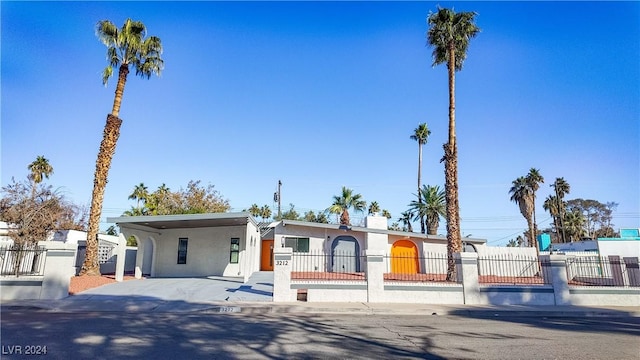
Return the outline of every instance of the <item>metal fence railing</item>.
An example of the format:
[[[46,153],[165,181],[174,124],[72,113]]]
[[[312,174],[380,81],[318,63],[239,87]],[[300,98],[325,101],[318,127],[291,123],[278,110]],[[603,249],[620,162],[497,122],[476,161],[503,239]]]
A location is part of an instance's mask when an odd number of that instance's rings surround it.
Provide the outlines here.
[[[567,258],[567,276],[569,285],[592,286],[611,286],[634,287],[640,287],[640,271],[638,268],[638,258],[625,258],[624,260],[617,256],[604,257],[598,256],[589,256],[587,257],[573,257]]]
[[[547,263],[543,263],[536,257],[521,255],[501,254],[478,256],[478,269],[479,283],[484,284],[517,284],[536,285],[551,284],[551,279],[550,268]]]
[[[5,247],[0,247],[0,275],[31,276],[36,276],[43,275],[46,258],[46,251],[43,247],[22,245],[13,245]]]
[[[331,253],[327,253],[321,251],[297,252],[293,252],[291,278],[297,280],[365,280],[364,268],[366,259],[360,254],[353,252],[336,250]]]
[[[442,282],[446,281],[447,269],[447,253],[424,253],[420,255],[414,252],[393,252],[385,256],[385,267],[384,280],[389,281],[433,282]]]

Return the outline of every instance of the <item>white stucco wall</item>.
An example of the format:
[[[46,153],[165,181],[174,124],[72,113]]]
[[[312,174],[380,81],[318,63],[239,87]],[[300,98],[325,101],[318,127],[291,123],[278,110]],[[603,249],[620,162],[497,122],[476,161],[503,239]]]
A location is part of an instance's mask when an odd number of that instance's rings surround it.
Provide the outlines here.
[[[247,264],[247,262],[258,262],[259,251],[255,251],[257,246],[259,250],[259,242],[254,238],[249,250],[247,244],[248,226],[228,226],[205,228],[167,229],[160,232],[154,231],[131,230],[124,227],[122,229],[125,236],[135,235],[144,245],[147,238],[153,238],[154,249],[139,248],[138,254],[140,265],[148,250],[153,250],[153,262],[151,266],[151,277],[182,277],[215,275],[216,276],[244,276],[246,271],[257,268],[255,264]],[[178,245],[180,237],[188,239],[186,264],[177,264]],[[230,264],[230,256],[231,238],[240,238],[239,260],[237,264]]]
[[[628,239],[630,240],[622,239],[598,239],[598,245],[600,256],[617,255],[621,257],[640,257],[640,238],[636,239]]]

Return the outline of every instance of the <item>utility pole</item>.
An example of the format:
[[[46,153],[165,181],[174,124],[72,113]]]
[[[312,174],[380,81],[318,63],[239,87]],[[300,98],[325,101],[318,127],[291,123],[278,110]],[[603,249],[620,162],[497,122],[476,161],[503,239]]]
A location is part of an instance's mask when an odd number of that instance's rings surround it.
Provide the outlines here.
[[[274,201],[278,202],[277,203],[278,215],[278,219],[281,219],[281,189],[282,183],[279,179],[278,181],[278,186],[277,191],[278,192],[274,193]]]

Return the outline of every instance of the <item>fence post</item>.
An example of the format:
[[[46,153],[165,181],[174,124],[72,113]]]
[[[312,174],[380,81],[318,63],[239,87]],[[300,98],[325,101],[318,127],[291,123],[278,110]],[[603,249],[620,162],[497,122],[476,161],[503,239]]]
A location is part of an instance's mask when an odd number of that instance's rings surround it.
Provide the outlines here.
[[[625,284],[623,274],[621,261],[620,256],[614,255],[608,255],[608,261],[610,265],[610,268],[613,280],[613,286],[624,286]]]
[[[61,299],[67,297],[69,294],[70,279],[74,274],[75,257],[77,249],[77,244],[64,243],[52,241],[42,241],[37,244],[43,246],[47,249],[44,267],[44,276],[40,293],[40,299]]]
[[[482,299],[480,295],[478,269],[478,254],[474,252],[463,252],[461,253],[454,253],[454,257],[456,262],[456,267],[457,279],[463,286],[464,304],[482,304]]]
[[[624,257],[623,260],[625,264],[628,280],[630,286],[640,286],[640,266],[638,257]]]
[[[365,250],[366,262],[367,297],[367,302],[383,302],[384,298],[384,271],[385,273],[384,251],[380,250]]]
[[[555,305],[567,305],[571,304],[568,284],[567,267],[567,255],[557,255],[541,255],[540,259],[542,266],[549,269],[543,269],[543,274],[551,277],[550,282],[553,288],[554,294],[554,301]]]
[[[292,260],[293,248],[282,248],[276,247],[274,250],[274,276],[273,299],[274,302],[293,302],[297,301],[297,290],[291,288],[291,282]]]

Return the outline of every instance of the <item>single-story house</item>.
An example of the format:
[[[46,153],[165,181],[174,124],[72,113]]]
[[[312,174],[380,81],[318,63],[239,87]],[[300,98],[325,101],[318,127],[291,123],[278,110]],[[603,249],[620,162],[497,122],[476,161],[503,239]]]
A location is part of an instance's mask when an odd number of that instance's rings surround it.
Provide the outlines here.
[[[270,224],[270,230],[264,233],[262,237],[262,245],[263,251],[261,259],[260,270],[269,271],[273,269],[272,256],[266,250],[275,247],[288,247],[293,248],[294,256],[307,257],[323,255],[331,258],[323,266],[332,266],[334,269],[316,269],[314,264],[313,271],[335,271],[337,267],[342,272],[361,272],[364,266],[363,258],[358,261],[353,261],[354,256],[361,256],[365,250],[372,250],[381,251],[396,259],[402,259],[405,270],[408,264],[417,264],[409,268],[418,273],[423,266],[418,260],[432,253],[446,254],[447,239],[443,236],[429,235],[419,233],[389,230],[386,217],[374,215],[365,217],[365,227],[308,222],[293,220],[283,220]],[[485,239],[463,238],[464,250],[482,253],[487,244]]]
[[[111,223],[117,224],[125,238],[132,236],[136,238],[138,249],[136,259],[135,276],[139,278],[144,274],[153,277],[191,277],[214,276],[242,277],[246,280],[254,272],[259,270],[260,245],[260,234],[257,222],[249,213],[218,213],[154,216],[128,216],[106,219]]]

